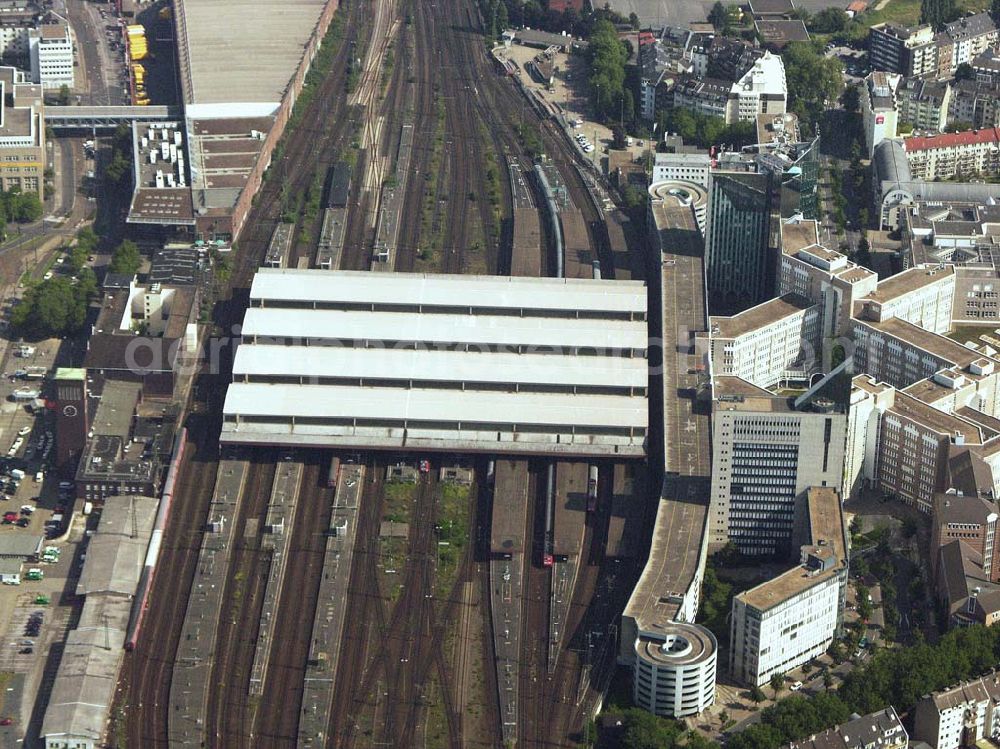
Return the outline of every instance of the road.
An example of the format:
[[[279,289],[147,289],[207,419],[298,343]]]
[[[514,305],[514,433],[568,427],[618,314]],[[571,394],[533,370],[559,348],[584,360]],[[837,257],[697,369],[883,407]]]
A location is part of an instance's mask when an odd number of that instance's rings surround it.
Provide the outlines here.
[[[639,17],[642,28],[673,26],[687,27],[690,22],[704,22],[710,9],[714,4],[714,0],[609,0],[611,8],[626,17],[633,12]],[[844,7],[843,0],[797,0],[796,7],[807,10],[811,14],[828,7]]]
[[[128,103],[120,77],[125,70],[121,51],[111,51],[104,27],[115,23],[116,19],[111,12],[111,5],[101,5],[109,12],[106,19],[100,18],[100,9],[96,4],[82,0],[66,0],[56,3],[63,6],[77,38],[77,53],[79,65],[75,70],[75,87],[79,104],[88,105],[118,105]]]

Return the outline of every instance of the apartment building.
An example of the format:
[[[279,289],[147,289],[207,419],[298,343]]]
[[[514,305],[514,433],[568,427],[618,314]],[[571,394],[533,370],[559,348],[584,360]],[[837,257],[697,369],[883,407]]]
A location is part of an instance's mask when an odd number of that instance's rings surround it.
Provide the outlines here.
[[[847,722],[789,745],[789,749],[907,749],[909,737],[894,707],[890,706],[878,712],[855,718]]]
[[[934,74],[937,69],[937,48],[932,27],[928,24],[910,28],[888,23],[882,23],[871,27],[868,35],[869,58],[873,69],[908,76],[920,76]]]
[[[994,50],[988,50],[973,58],[970,64],[974,72],[976,80],[981,83],[992,84],[1000,83],[1000,54]]]
[[[839,492],[832,488],[810,487],[798,497],[799,522],[792,539],[800,544],[799,562],[795,567],[764,583],[734,597],[731,610],[730,673],[740,682],[753,686],[765,684],[773,673],[782,674],[825,652],[841,627],[848,572],[848,546]]]
[[[995,173],[1000,171],[1000,129],[991,127],[986,129],[919,137],[906,138],[903,143],[913,178],[927,180],[946,180],[956,177]]]
[[[0,189],[7,191],[14,189],[35,193],[42,199],[44,187],[44,172],[46,160],[44,104],[41,87],[30,84],[19,83],[19,72],[10,67],[0,67],[0,97],[2,104],[0,111]]]
[[[960,65],[971,62],[979,55],[995,48],[998,42],[998,30],[989,13],[983,12],[964,17],[946,25],[943,32],[950,42],[952,50],[950,58],[950,69],[946,72],[951,73]]]
[[[926,696],[918,702],[914,710],[913,740],[926,742],[932,749],[957,749],[961,747],[972,747],[982,740],[995,740],[1000,738],[1000,676],[995,672]]]
[[[729,96],[732,86],[731,81],[711,77],[699,78],[682,74],[673,89],[672,103],[674,107],[689,109],[695,112],[708,116],[727,118]]]
[[[42,25],[29,31],[29,50],[32,80],[46,89],[57,89],[64,85],[74,87],[74,42],[70,25],[62,23]]]
[[[791,551],[797,498],[809,487],[827,487],[840,492],[843,475],[846,417],[842,407],[830,400],[817,398],[798,406],[790,400],[736,377],[717,376],[713,378],[712,480],[709,519],[709,543],[720,546],[732,541],[745,555],[779,555]]]
[[[994,128],[1000,126],[1000,78],[995,81],[971,80],[954,81],[948,108],[948,121],[958,123],[968,123],[973,129]]]
[[[731,87],[725,116],[728,125],[739,121],[755,122],[759,114],[778,115],[785,113],[787,101],[787,86],[784,67],[781,57],[766,51]]]
[[[949,115],[952,98],[952,88],[948,81],[941,81],[910,77],[902,79],[895,92],[896,106],[900,122],[907,123],[917,130],[938,132],[944,130],[949,120]]]

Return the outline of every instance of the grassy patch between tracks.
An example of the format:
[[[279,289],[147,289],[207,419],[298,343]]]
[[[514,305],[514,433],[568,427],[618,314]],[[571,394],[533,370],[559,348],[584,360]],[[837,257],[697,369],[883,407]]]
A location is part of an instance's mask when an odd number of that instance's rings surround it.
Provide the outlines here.
[[[471,487],[454,484],[442,484],[441,489],[439,511],[437,515],[437,574],[435,575],[434,592],[437,598],[449,594],[456,580],[460,564],[468,542],[471,504]]]
[[[437,675],[435,674],[427,679],[424,698],[427,709],[425,717],[424,746],[428,749],[444,749],[448,746],[449,740],[448,727],[441,687]]]

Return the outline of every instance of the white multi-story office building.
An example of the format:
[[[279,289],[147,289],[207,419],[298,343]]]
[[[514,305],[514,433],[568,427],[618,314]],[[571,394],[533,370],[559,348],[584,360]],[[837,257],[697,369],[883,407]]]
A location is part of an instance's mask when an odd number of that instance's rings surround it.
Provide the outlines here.
[[[914,711],[914,723],[913,740],[926,742],[933,749],[957,749],[964,746],[976,746],[980,740],[995,740],[1000,738],[1000,675],[994,672],[987,675],[926,696],[918,703]]]
[[[683,181],[692,182],[704,188],[708,187],[711,168],[711,157],[707,152],[695,153],[685,153],[656,153],[653,168],[653,184],[668,181]]]
[[[754,62],[751,68],[732,84],[726,111],[726,121],[731,124],[738,121],[756,122],[758,114],[785,114],[787,102],[787,86],[784,67],[781,57],[766,51],[763,56]]]
[[[943,334],[950,332],[955,291],[955,267],[948,265],[922,265],[890,277],[879,283],[876,290],[863,299],[863,315],[865,319],[881,322],[897,317],[934,333]]]
[[[713,380],[712,476],[709,515],[709,541],[716,548],[731,542],[747,555],[765,555],[786,552],[791,548],[796,514],[796,499],[809,487],[828,487],[839,492],[842,486],[847,415],[830,401],[820,398],[798,407],[787,398],[756,387],[736,377],[715,376]]]
[[[849,336],[851,317],[855,302],[875,291],[879,279],[875,272],[851,262],[845,255],[818,244],[817,221],[791,220],[783,223],[781,229],[782,253],[780,257],[777,278],[779,295],[796,294],[805,298],[820,308],[821,317],[820,338],[827,339]]]
[[[71,87],[74,85],[74,60],[72,32],[68,24],[46,24],[30,31],[29,38],[31,72],[33,82],[40,84],[46,89],[59,88],[64,85]]]
[[[800,563],[790,570],[735,597],[732,604],[729,670],[735,678],[744,683],[758,686],[766,683],[772,674],[782,674],[825,652],[840,627],[847,583],[848,549],[839,494],[835,489],[812,487],[799,497],[802,533],[795,539],[801,542]]]
[[[821,366],[820,325],[820,308],[805,298],[794,294],[790,294],[771,300],[731,317],[710,316],[711,364],[714,375],[733,375],[762,388],[772,387],[785,380],[804,380]]]
[[[896,90],[901,79],[901,75],[875,70],[865,80],[861,95],[861,110],[868,157],[872,157],[875,147],[884,140],[897,137],[898,113],[896,101]]]

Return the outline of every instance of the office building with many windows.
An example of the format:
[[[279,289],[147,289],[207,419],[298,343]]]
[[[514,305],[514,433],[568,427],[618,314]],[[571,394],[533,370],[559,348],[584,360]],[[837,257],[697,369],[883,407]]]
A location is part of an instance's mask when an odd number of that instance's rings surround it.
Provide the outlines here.
[[[830,399],[817,397],[797,406],[793,400],[756,387],[736,377],[716,376],[713,380],[713,423],[711,504],[709,513],[710,543],[717,548],[730,542],[746,555],[787,555],[792,549],[797,497],[810,486],[827,487],[840,492],[843,478],[846,420],[844,409]]]
[[[812,487],[796,496],[796,526],[793,538],[799,545],[799,563],[791,569],[764,583],[733,597],[730,624],[730,672],[738,681],[753,686],[765,684],[773,673],[783,674],[824,653],[841,627],[848,573],[848,546],[839,492],[832,488]]]
[[[731,312],[750,307],[767,300],[771,295],[773,272],[769,248],[769,241],[772,216],[773,175],[766,173],[745,173],[726,171],[713,171],[710,176],[706,249],[706,270],[709,304],[720,310]]]

